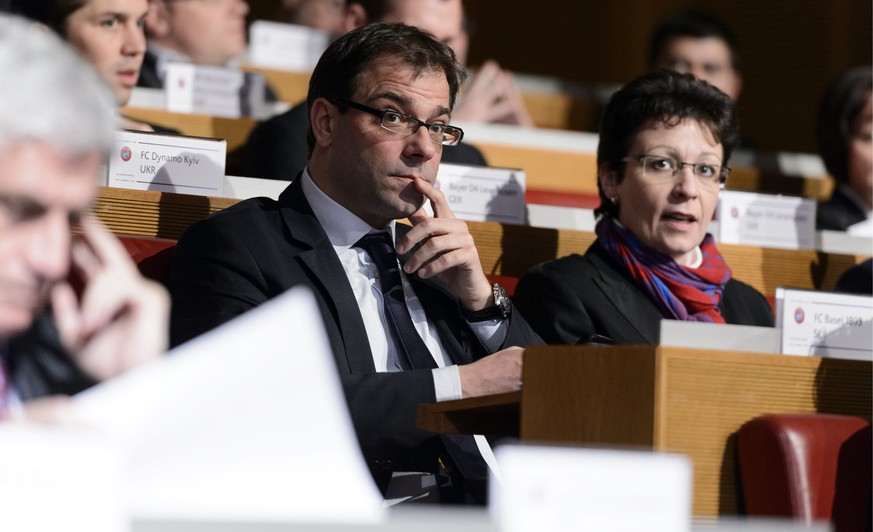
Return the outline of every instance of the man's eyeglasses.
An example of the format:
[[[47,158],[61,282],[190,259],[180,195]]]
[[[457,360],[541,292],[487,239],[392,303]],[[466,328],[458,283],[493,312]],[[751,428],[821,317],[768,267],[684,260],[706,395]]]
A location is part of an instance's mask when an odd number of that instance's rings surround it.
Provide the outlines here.
[[[666,181],[674,179],[683,167],[687,166],[691,167],[698,183],[707,188],[717,190],[723,187],[731,171],[730,167],[708,163],[689,163],[680,161],[673,157],[654,155],[637,155],[623,158],[620,162],[634,162],[640,164],[643,169],[643,175],[648,178],[660,181]]]
[[[389,131],[407,136],[413,134],[421,127],[425,127],[431,139],[435,143],[447,146],[456,146],[463,137],[463,130],[457,127],[445,124],[425,122],[405,113],[389,110],[379,110],[359,103],[344,99],[337,98],[328,100],[336,105],[352,108],[379,117],[381,121],[381,127]]]

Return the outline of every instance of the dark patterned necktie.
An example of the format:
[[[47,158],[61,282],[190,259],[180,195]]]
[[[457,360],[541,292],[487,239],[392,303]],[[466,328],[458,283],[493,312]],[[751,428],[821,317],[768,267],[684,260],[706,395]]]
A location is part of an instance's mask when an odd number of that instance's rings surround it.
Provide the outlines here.
[[[403,370],[416,369],[434,369],[438,367],[433,357],[415,328],[410,315],[403,292],[400,272],[395,249],[387,232],[365,234],[355,245],[367,251],[379,270],[379,282],[386,318],[399,352],[399,360]],[[488,467],[481,455],[473,437],[468,435],[441,435],[444,445],[462,478],[453,480],[458,483],[463,479],[468,482],[475,481],[477,487],[471,488],[475,497],[480,503],[485,501],[484,481],[488,475]],[[454,497],[466,497],[455,493]],[[449,473],[453,478],[457,473]],[[442,496],[447,497],[444,491]]]
[[[355,245],[366,250],[376,265],[379,272],[379,284],[382,295],[386,319],[392,336],[396,341],[401,368],[405,370],[416,369],[433,369],[439,367],[415,328],[410,315],[403,292],[401,277],[396,253],[388,233],[380,232],[365,235]]]

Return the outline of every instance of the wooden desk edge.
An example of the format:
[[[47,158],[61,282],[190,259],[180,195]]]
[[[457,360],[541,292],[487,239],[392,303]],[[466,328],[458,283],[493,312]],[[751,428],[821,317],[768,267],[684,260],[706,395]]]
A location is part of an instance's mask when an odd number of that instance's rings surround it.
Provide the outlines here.
[[[510,436],[517,436],[521,396],[521,391],[435,403],[419,404],[416,423],[419,428],[438,433],[468,433],[479,432],[487,434]],[[492,421],[483,424],[483,419]],[[472,427],[476,427],[475,431],[471,432]]]

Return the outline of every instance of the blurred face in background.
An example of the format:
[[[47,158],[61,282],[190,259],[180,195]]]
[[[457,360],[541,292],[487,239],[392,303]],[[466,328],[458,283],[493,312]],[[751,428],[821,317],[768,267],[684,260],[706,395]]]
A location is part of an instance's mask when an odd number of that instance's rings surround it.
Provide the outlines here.
[[[689,73],[719,89],[730,97],[733,101],[737,100],[741,92],[742,82],[739,72],[734,69],[732,61],[730,48],[726,42],[716,37],[674,37],[666,43],[654,66],[658,68],[664,68],[683,73]]]
[[[337,38],[345,32],[344,28],[345,8],[345,0],[285,0],[284,5],[293,13],[289,22],[294,24],[306,26],[324,31]]]
[[[144,22],[148,9],[148,0],[90,0],[81,8],[74,12],[68,17],[66,25],[66,37],[95,68],[114,93],[118,105],[122,106],[126,104],[137,81],[146,48],[144,29]]]
[[[463,12],[461,0],[395,0],[393,10],[381,22],[400,22],[420,29],[432,34],[438,40],[452,48],[458,56],[466,56],[467,36],[463,27]]]
[[[873,94],[868,99],[865,107],[860,114],[853,127],[852,137],[850,138],[848,160],[848,168],[849,186],[866,202],[868,209],[873,207]]]
[[[151,9],[146,22],[149,36],[155,43],[173,50],[190,58],[193,63],[201,65],[222,66],[243,53],[246,47],[246,22],[245,18],[249,11],[249,4],[244,0],[150,0]]]

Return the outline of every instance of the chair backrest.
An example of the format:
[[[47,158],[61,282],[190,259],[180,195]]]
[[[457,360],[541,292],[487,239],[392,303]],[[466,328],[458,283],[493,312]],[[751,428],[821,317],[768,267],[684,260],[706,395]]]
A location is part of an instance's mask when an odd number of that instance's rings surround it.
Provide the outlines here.
[[[126,249],[142,274],[146,277],[165,284],[168,277],[176,240],[140,236],[124,235],[117,235],[119,239]]]
[[[770,414],[755,418],[743,425],[738,433],[738,454],[743,496],[748,515],[793,517],[809,523],[816,520],[832,520],[836,531],[871,530],[871,428],[870,421],[859,417],[827,414]]]

